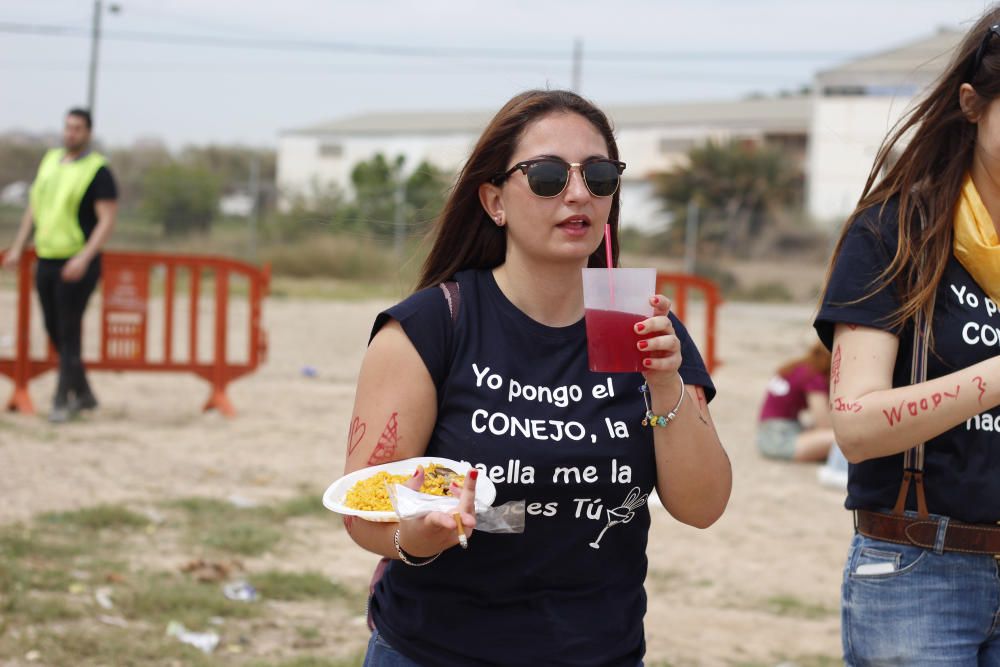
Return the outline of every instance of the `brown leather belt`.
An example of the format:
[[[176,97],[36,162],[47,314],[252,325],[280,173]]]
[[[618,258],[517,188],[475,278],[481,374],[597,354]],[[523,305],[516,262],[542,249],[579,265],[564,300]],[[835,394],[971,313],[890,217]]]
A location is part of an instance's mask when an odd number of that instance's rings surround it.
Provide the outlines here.
[[[903,516],[862,510],[857,510],[856,515],[856,530],[865,536],[880,540],[930,549],[935,549],[939,523],[938,519]],[[1000,558],[1000,525],[990,524],[972,524],[949,520],[944,538],[944,551],[994,555]]]

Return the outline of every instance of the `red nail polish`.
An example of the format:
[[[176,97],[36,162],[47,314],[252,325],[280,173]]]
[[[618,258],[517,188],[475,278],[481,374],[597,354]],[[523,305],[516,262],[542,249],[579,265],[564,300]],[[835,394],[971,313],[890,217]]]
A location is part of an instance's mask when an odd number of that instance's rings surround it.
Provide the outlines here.
[[[646,349],[648,346],[648,342],[645,340],[640,340],[638,343],[638,348],[641,349]]]
[[[478,469],[473,468],[468,474],[469,478],[474,481],[477,479],[479,473]]]
[[[652,359],[647,358],[643,360],[643,364],[648,367],[652,365]]]
[[[655,297],[655,295],[652,300],[654,305],[658,305],[660,301],[659,297]]]
[[[412,476],[415,477],[417,477],[419,473],[419,468],[416,470],[415,470]]]
[[[640,332],[644,330],[645,329],[645,325],[639,323],[635,325],[635,329]]]

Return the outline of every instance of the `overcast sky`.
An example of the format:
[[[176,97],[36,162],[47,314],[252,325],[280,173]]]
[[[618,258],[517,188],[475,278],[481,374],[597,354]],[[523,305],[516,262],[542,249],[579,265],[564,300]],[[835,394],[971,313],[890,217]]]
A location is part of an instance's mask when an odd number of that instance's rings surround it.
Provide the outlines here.
[[[515,92],[532,87],[570,87],[574,39],[583,41],[582,92],[602,105],[735,98],[754,92],[770,93],[807,86],[816,71],[929,34],[942,27],[967,28],[989,4],[983,0],[494,0],[280,0],[120,0],[121,12],[111,14],[105,1],[96,104],[96,132],[104,142],[116,145],[156,136],[175,148],[187,143],[239,143],[273,147],[280,131],[368,111],[496,109]],[[55,131],[66,108],[86,102],[92,0],[0,0],[0,130]]]

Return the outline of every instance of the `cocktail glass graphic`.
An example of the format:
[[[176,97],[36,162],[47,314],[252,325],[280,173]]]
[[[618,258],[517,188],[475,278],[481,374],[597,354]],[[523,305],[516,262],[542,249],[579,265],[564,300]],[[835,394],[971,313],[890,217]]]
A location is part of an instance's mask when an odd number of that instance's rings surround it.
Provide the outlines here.
[[[647,498],[647,494],[641,494],[641,489],[635,486],[629,493],[627,497],[623,503],[617,507],[606,510],[607,518],[607,523],[598,536],[595,541],[590,543],[589,546],[595,549],[599,549],[601,540],[608,529],[613,526],[622,523],[628,523],[634,518],[635,514],[634,510],[646,502]]]

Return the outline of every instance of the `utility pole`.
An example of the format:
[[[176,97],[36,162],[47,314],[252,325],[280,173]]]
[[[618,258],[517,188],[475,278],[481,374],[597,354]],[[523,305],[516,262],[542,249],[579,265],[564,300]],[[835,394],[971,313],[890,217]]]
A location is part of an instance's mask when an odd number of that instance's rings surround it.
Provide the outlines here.
[[[95,107],[95,98],[96,80],[98,61],[98,55],[100,36],[100,30],[102,11],[102,0],[95,0],[92,21],[91,46],[88,82],[87,105],[88,110],[93,117]]]
[[[87,93],[87,108],[93,117],[96,101],[96,86],[101,25],[101,20],[103,12],[102,0],[95,0],[92,20],[91,45]],[[108,8],[110,13],[118,13],[122,9],[118,3],[111,3]]]
[[[685,235],[685,249],[684,272],[691,275],[695,274],[696,266],[697,240],[699,207],[696,198],[689,199],[687,209]]]
[[[572,61],[571,90],[581,95],[582,77],[582,66],[583,44],[582,40],[578,38],[574,40],[573,56]]]
[[[260,201],[260,156],[255,151],[251,157],[249,181],[249,194],[252,200],[252,207],[249,219],[249,252],[251,260],[254,264],[257,260],[257,231],[259,219]]]
[[[397,184],[394,193],[394,252],[398,262],[402,264],[404,252],[405,232],[405,225],[404,214],[406,181],[403,177],[403,172],[400,167],[397,174]]]

